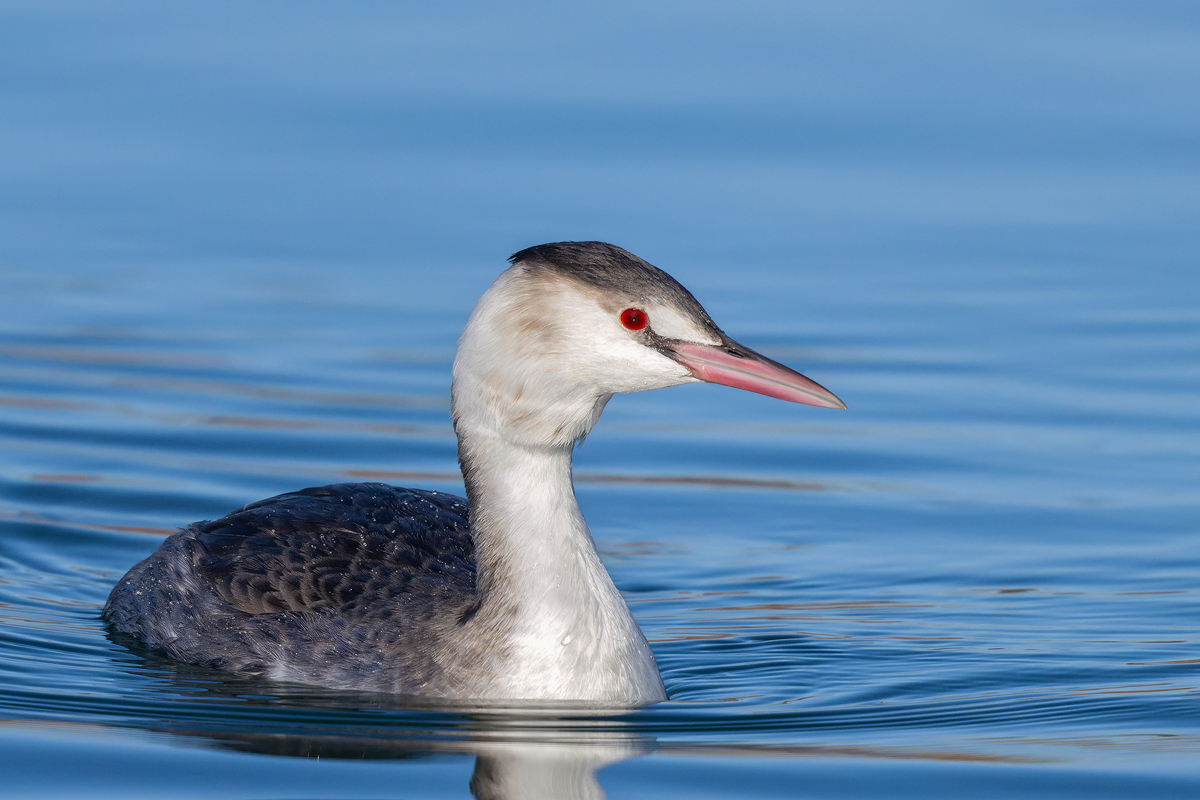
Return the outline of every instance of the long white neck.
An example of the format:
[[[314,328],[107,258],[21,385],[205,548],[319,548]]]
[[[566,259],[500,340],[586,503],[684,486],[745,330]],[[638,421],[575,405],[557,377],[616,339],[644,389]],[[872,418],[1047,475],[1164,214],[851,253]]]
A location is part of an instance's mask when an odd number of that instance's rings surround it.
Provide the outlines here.
[[[494,671],[487,695],[504,698],[574,700],[633,705],[662,701],[666,696],[650,648],[602,563],[572,490],[570,447],[532,447],[512,443],[497,435],[470,432],[460,423],[460,454],[471,507],[471,526],[476,548],[479,604],[471,626],[495,639],[503,667]]]
[[[667,699],[649,646],[600,560],[574,494],[571,473],[572,447],[593,428],[612,392],[632,390],[611,377],[625,373],[628,363],[609,364],[608,347],[590,334],[610,321],[573,288],[558,281],[532,283],[519,264],[502,274],[476,306],[462,336],[454,366],[452,405],[476,551],[478,604],[466,631],[482,642],[487,680],[476,692],[489,698],[574,700],[616,705],[639,705]]]

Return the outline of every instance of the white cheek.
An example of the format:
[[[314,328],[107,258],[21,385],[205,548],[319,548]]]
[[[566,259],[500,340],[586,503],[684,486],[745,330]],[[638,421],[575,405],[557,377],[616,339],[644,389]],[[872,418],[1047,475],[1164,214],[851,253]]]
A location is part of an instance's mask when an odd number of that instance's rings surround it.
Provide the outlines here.
[[[653,331],[659,335],[667,338],[714,345],[720,343],[711,333],[698,325],[690,318],[680,314],[672,307],[649,304],[645,309],[649,320],[649,324]]]
[[[622,392],[635,392],[667,387],[697,380],[687,369],[673,360],[650,348],[637,344],[633,347],[625,348],[620,361],[614,361],[612,369],[608,371],[606,387],[609,391]]]

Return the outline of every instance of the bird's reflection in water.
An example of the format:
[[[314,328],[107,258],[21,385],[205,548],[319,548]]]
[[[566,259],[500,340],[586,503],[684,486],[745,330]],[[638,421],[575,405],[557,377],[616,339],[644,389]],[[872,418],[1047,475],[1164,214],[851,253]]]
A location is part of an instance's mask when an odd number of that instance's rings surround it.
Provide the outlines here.
[[[435,740],[326,737],[291,734],[268,734],[222,730],[172,729],[171,734],[200,738],[237,751],[288,757],[366,760],[396,760],[415,759],[442,754],[474,754],[476,763],[468,786],[476,800],[512,800],[527,798],[563,798],[597,800],[606,797],[595,775],[600,768],[653,750],[653,740],[640,734],[605,731],[589,737],[579,737],[581,720],[576,717],[560,730],[564,740],[554,741],[554,728],[544,730],[545,741],[537,741],[523,725],[507,731],[496,718],[457,739]]]
[[[126,670],[143,678],[153,677],[158,701],[143,708],[148,714],[141,725],[135,718],[128,723],[155,732],[200,739],[234,751],[282,757],[363,760],[406,760],[453,754],[476,756],[469,789],[477,800],[532,798],[605,798],[595,774],[599,768],[654,750],[654,739],[633,730],[625,713],[560,706],[474,707],[422,698],[329,690],[241,677],[180,664],[134,644],[136,662],[126,665]],[[124,646],[131,644],[120,634],[110,635]]]
[[[566,743],[498,742],[479,743],[470,789],[476,800],[507,800],[511,798],[577,798],[591,800],[606,797],[594,774],[599,768],[648,751],[652,743],[634,735],[612,734],[604,741]]]

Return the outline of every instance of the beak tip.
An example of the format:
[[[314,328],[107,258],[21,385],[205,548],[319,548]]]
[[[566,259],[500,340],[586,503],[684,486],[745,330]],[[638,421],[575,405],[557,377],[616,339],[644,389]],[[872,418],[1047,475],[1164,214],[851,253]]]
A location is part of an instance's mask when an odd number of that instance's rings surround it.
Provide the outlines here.
[[[838,397],[830,393],[820,399],[824,402],[809,403],[809,404],[833,410],[847,410],[847,405]]]

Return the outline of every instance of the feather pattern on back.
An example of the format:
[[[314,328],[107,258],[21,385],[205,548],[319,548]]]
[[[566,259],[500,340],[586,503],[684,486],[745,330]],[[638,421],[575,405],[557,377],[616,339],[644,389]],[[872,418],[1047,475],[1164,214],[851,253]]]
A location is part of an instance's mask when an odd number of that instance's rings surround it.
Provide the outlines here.
[[[391,692],[437,694],[448,673],[435,657],[438,642],[471,616],[475,603],[476,568],[466,500],[447,494],[369,483],[329,485],[285,494],[252,504],[221,519],[193,524],[168,539],[160,549],[132,569],[112,591],[104,613],[116,629],[134,635],[184,661],[235,671],[263,672],[280,679]]]

